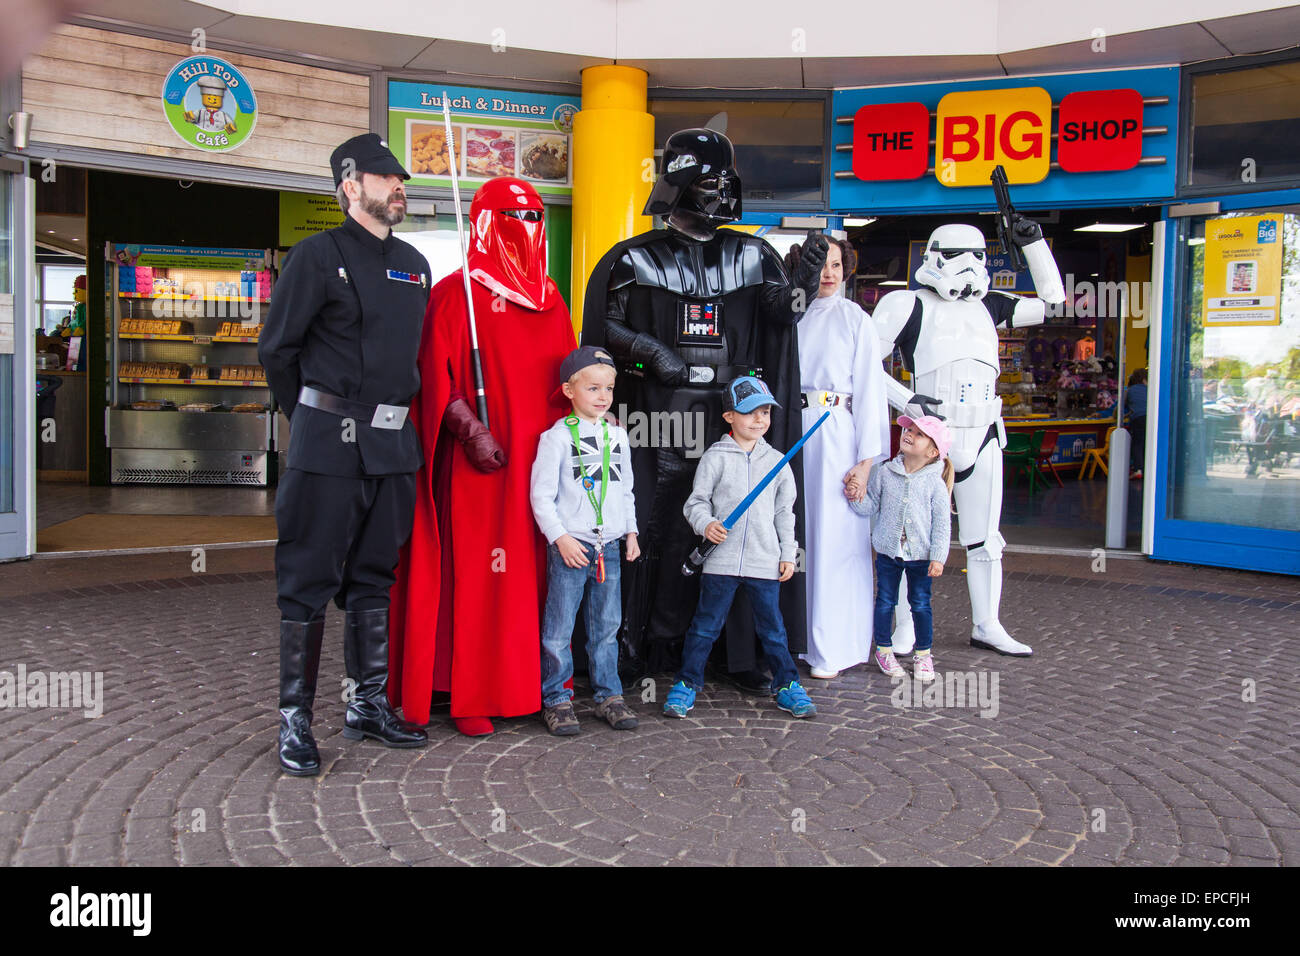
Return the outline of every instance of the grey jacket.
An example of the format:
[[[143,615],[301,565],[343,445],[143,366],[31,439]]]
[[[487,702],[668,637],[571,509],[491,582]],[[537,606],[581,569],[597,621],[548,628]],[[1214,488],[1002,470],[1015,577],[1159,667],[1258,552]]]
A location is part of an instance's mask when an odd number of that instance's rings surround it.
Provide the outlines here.
[[[936,461],[908,475],[900,455],[871,469],[864,500],[849,503],[857,513],[873,518],[872,543],[876,553],[906,561],[921,560],[945,562],[949,552],[951,529],[950,497],[942,476],[942,462]],[[901,541],[904,529],[907,536],[906,542]]]
[[[780,578],[779,563],[796,561],[794,504],[796,491],[793,473],[787,463],[731,529],[726,540],[717,546],[704,565],[704,573],[774,580]],[[729,434],[710,447],[701,458],[696,471],[692,493],[682,511],[693,530],[701,536],[712,521],[723,521],[781,459],[783,455],[760,438],[751,452],[746,454]]]

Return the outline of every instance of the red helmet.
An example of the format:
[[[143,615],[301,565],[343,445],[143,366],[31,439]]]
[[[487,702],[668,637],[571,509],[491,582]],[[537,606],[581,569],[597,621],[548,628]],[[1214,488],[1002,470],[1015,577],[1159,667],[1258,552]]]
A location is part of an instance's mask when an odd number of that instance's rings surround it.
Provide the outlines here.
[[[470,277],[490,290],[523,307],[536,311],[547,309],[553,304],[558,291],[554,282],[548,277],[544,208],[538,193],[530,184],[514,177],[498,177],[485,182],[475,194],[470,208],[471,238],[468,259]]]

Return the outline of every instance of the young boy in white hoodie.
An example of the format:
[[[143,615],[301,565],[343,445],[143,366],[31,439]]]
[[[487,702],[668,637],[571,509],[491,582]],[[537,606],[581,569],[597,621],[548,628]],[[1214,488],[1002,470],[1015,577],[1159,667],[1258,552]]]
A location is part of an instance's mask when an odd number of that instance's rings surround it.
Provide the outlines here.
[[[541,651],[543,719],[552,735],[567,736],[581,732],[567,684],[574,673],[570,641],[579,607],[585,607],[588,661],[596,714],[618,731],[636,728],[638,719],[625,702],[618,673],[617,631],[621,623],[620,538],[624,542],[628,562],[639,558],[629,439],[626,430],[604,418],[612,402],[617,367],[608,352],[589,345],[574,350],[561,365],[562,392],[572,403],[572,412],[542,434],[531,474],[530,495],[535,518],[548,543],[547,594],[542,620]]]
[[[765,382],[755,377],[734,379],[723,391],[723,416],[732,432],[710,447],[699,461],[691,494],[682,510],[693,530],[717,546],[704,564],[697,610],[686,635],[678,679],[665,700],[664,715],[684,718],[694,706],[696,694],[702,687],[704,665],[720,633],[738,588],[745,587],[753,610],[755,628],[773,675],[772,690],[779,708],[799,718],[815,715],[816,709],[798,680],[779,606],[779,585],[793,577],[797,547],[794,535],[795,482],[789,464],[783,465],[776,479],[756,498],[729,533],[722,521],[783,457],[762,439],[771,424],[770,406],[779,406]]]

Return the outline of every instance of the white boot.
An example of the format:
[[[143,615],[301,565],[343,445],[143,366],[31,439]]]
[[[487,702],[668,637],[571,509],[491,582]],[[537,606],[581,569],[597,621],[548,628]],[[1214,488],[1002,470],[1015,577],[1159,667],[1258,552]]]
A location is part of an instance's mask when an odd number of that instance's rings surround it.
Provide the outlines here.
[[[1031,647],[1017,641],[1008,634],[998,619],[1002,581],[1002,563],[1000,559],[990,560],[984,547],[968,553],[967,574],[973,622],[971,645],[1009,656],[1031,656],[1033,652]]]
[[[908,599],[906,576],[902,575],[899,582],[898,602],[895,611],[895,626],[891,636],[891,649],[895,655],[905,655],[913,653],[915,641],[915,632]]]

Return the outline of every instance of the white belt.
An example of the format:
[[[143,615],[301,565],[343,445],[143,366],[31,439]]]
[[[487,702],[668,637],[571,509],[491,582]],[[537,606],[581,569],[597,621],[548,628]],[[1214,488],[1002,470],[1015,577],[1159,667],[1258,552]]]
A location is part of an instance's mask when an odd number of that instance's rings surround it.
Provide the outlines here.
[[[852,407],[852,396],[848,393],[842,393],[826,390],[810,391],[802,392],[802,398],[801,403],[803,408],[824,407],[833,407],[843,404],[851,411]]]

